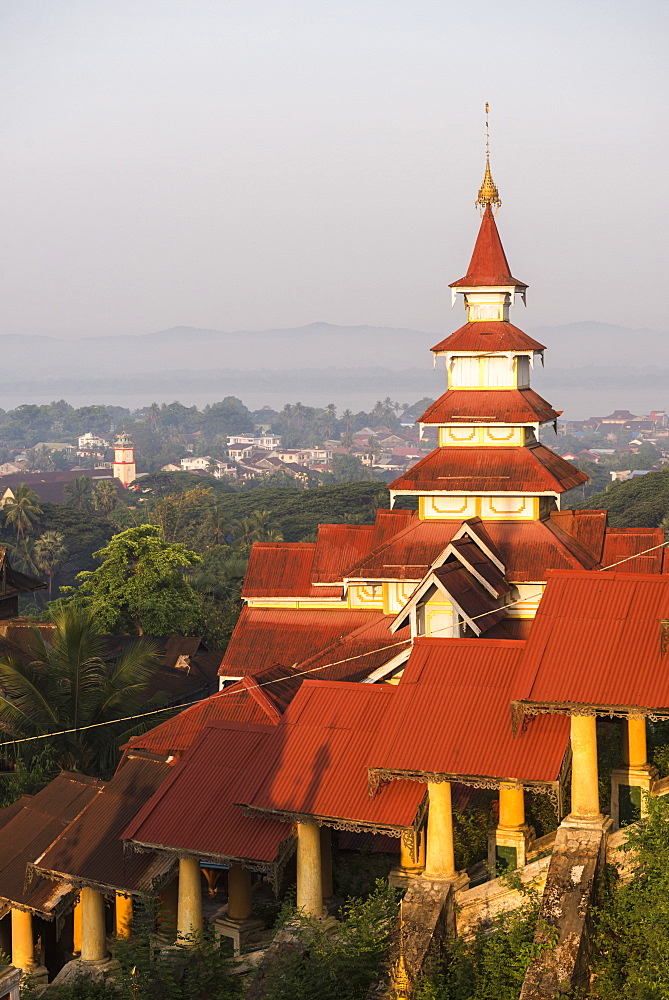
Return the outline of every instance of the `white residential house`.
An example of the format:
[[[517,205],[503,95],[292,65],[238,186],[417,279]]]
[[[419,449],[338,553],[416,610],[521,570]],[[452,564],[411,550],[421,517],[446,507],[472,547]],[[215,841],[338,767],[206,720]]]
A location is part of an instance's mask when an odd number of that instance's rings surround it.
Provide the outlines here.
[[[109,439],[93,433],[91,432],[87,432],[78,438],[78,448],[84,450],[92,450],[103,449],[109,446]]]
[[[228,450],[232,446],[250,446],[256,449],[271,451],[281,446],[281,437],[270,434],[263,434],[261,435],[230,435],[227,440]]]

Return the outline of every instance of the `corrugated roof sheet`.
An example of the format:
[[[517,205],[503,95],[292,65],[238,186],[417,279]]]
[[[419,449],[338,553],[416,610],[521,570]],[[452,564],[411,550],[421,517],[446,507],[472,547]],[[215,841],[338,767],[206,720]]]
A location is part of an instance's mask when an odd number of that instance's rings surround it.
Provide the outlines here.
[[[300,679],[294,677],[295,670],[278,665],[274,665],[260,671],[252,677],[246,677],[188,708],[143,734],[131,738],[124,749],[145,750],[160,754],[182,754],[209,723],[216,721],[245,722],[256,724],[275,724],[299,685]],[[259,689],[258,684],[266,685]]]
[[[661,545],[664,540],[664,533],[662,528],[651,529],[637,528],[609,528],[606,532],[602,557],[603,568],[616,563],[622,560],[626,560],[635,553]],[[625,573],[663,573],[663,558],[664,550],[656,547],[655,551],[647,553],[625,562],[620,566],[620,570]]]
[[[482,218],[479,231],[467,273],[464,278],[451,283],[450,287],[502,286],[515,286],[526,288],[526,284],[512,277],[490,205],[487,205]]]
[[[530,634],[512,695],[515,700],[543,703],[562,703],[609,706],[636,706],[644,708],[669,708],[669,672],[667,668],[668,652],[663,653],[663,620],[669,619],[669,578],[665,575],[647,575],[612,572],[592,573],[548,573],[548,583]]]
[[[75,884],[91,884],[112,890],[145,893],[151,892],[155,882],[169,870],[168,858],[146,854],[124,854],[120,836],[123,830],[170,773],[171,767],[168,763],[132,756],[123,765],[41,855],[35,858],[33,868],[39,874],[62,877]]]
[[[442,425],[461,422],[466,423],[494,423],[517,424],[554,421],[559,415],[550,404],[531,389],[485,390],[464,390],[450,389],[432,404],[416,422],[426,424]]]
[[[267,771],[269,748],[275,727],[243,725],[232,723],[214,723],[205,728],[179,763],[174,766],[168,778],[128,825],[121,837],[143,844],[204,856],[271,863],[275,861],[282,843],[291,833],[290,825],[270,818],[245,816],[238,804],[252,797]]]
[[[437,448],[388,486],[391,491],[409,491],[420,493],[439,491],[476,493],[509,492],[549,492],[562,493],[588,480],[587,475],[542,445],[524,447],[445,447]]]
[[[485,639],[420,639],[415,640],[414,648],[386,715],[377,740],[369,755],[368,764],[373,769],[396,771],[430,772],[464,778],[477,775],[500,779],[551,782],[557,780],[569,738],[569,722],[565,717],[548,715],[534,718],[522,732],[513,737],[510,708],[510,693],[524,647],[523,642]]]
[[[263,668],[278,663],[287,667],[302,662],[336,640],[362,626],[378,620],[383,616],[381,610],[371,611],[340,609],[312,610],[308,609],[273,609],[246,607],[241,612],[218,672],[224,676],[241,676],[254,673]]]
[[[290,597],[337,597],[341,595],[341,587],[313,587],[311,581],[312,566],[316,550],[316,543],[303,543],[269,542],[267,543],[255,543],[252,547],[242,590],[242,598],[267,597],[271,598]]]
[[[343,571],[347,565],[360,560],[370,549],[375,529],[373,525],[355,525],[326,524],[319,525],[315,553],[311,570],[311,584],[341,583]]]
[[[604,510],[561,510],[559,511],[551,511],[550,518],[551,522],[558,525],[562,530],[574,538],[589,552],[596,563],[602,564],[604,540],[607,528],[608,511]]]
[[[530,350],[539,352],[545,350],[545,346],[508,321],[481,321],[477,322],[468,322],[430,349],[436,353],[442,352],[455,353],[459,351],[487,353],[491,352],[526,351]]]
[[[409,626],[390,633],[390,625],[395,617],[389,614],[364,625],[322,649],[318,653],[297,665],[297,674],[307,671],[313,671],[312,679],[320,680],[360,682],[375,670],[393,658],[410,643],[410,631]],[[338,663],[341,659],[348,662]]]
[[[245,800],[245,804],[264,812],[340,819],[372,826],[408,827],[412,825],[426,790],[414,781],[388,783],[373,799],[369,797],[366,771],[369,753],[378,732],[384,725],[385,714],[396,693],[396,688],[384,685],[361,685],[306,680],[293,700],[274,735],[264,779],[252,799]]]
[[[547,569],[581,569],[582,564],[569,546],[561,541],[546,521],[486,521],[486,531],[506,567],[506,578],[514,583],[545,581]],[[452,521],[421,521],[416,519],[405,529],[371,554],[365,561],[347,571],[350,579],[382,579],[421,580],[431,565],[451,541],[464,522]],[[588,555],[588,569],[592,561]]]
[[[443,586],[453,601],[465,614],[469,618],[476,619],[475,624],[479,632],[484,632],[507,616],[507,608],[499,606],[499,601],[493,598],[478,582],[474,581],[462,565],[454,560],[450,560],[442,566],[434,570],[434,576]]]
[[[26,866],[40,856],[62,831],[99,792],[103,782],[86,776],[63,772],[33,797],[23,799],[21,808],[10,817],[0,830],[0,898],[12,903],[17,903],[49,915],[58,896],[51,882],[34,883],[26,890],[25,886]]]

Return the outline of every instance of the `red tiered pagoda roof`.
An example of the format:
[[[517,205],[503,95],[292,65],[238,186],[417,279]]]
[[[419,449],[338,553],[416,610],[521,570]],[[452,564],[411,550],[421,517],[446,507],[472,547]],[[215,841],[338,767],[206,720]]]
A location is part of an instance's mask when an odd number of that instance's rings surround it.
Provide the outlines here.
[[[466,391],[450,389],[434,402],[415,423],[442,425],[459,422],[468,423],[494,423],[513,424],[542,423],[556,420],[561,412],[553,409],[550,404],[531,389],[481,390],[470,390]]]
[[[562,493],[586,482],[588,476],[543,445],[538,444],[524,447],[467,447],[437,448],[391,484],[388,489],[395,492],[408,491],[420,494],[440,493]]]
[[[476,322],[469,322],[430,349],[435,353],[531,351],[543,352],[546,347],[507,321],[480,321]]]
[[[483,215],[479,232],[467,273],[463,278],[451,283],[450,287],[511,286],[526,288],[526,284],[511,276],[510,270],[497,228],[491,206],[487,205]]]

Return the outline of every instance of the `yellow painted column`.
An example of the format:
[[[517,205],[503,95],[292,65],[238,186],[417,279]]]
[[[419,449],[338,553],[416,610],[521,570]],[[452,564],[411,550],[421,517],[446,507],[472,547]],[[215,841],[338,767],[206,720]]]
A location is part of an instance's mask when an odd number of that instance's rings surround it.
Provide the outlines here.
[[[644,768],[647,764],[647,748],[646,721],[645,717],[628,717],[624,728],[623,751],[624,763],[631,768]]]
[[[32,913],[12,908],[11,913],[12,939],[12,965],[27,972],[36,966],[34,954]]]
[[[599,802],[596,722],[596,716],[571,715],[571,726],[572,771],[571,790],[571,817],[577,819],[596,820],[601,818]]]
[[[106,945],[105,902],[103,895],[99,892],[89,887],[83,887],[80,894],[82,910],[81,962],[100,963],[109,959]]]
[[[428,782],[429,803],[425,876],[429,878],[442,879],[452,879],[455,875],[451,789],[450,782]]]
[[[303,911],[307,916],[319,918],[323,915],[323,899],[320,831],[318,825],[314,822],[297,823],[297,907]]]
[[[518,829],[524,826],[525,822],[524,795],[523,786],[509,782],[499,784],[499,827],[506,829]]]
[[[73,910],[73,952],[75,955],[79,955],[81,951],[82,929],[82,910],[81,895],[79,895]]]
[[[192,940],[201,934],[203,929],[202,892],[200,867],[198,860],[191,858],[182,858],[179,862],[179,877],[177,923],[177,938]]]
[[[228,906],[227,913],[228,919],[239,921],[248,920],[252,914],[251,872],[247,869],[238,864],[233,864],[228,873]]]
[[[333,883],[331,828],[323,826],[320,829],[321,859],[321,867],[322,889],[323,899],[328,899],[333,896],[334,892]]]
[[[131,934],[133,914],[133,901],[131,896],[118,892],[117,891],[115,899],[115,928],[117,938],[129,938]]]
[[[408,832],[413,842],[413,850],[408,835],[406,841],[404,835],[400,839],[400,857],[399,862],[400,874],[416,875],[421,872],[425,867],[424,830],[416,832],[412,831]]]

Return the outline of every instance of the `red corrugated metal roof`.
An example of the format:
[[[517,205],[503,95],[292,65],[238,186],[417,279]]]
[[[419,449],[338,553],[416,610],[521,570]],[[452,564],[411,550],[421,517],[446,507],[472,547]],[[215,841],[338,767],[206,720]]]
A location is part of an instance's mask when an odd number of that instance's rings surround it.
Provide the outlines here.
[[[23,799],[21,808],[14,813],[0,829],[0,898],[10,902],[18,903],[46,913],[50,912],[54,894],[53,883],[38,883],[26,888],[26,865],[34,862],[76,816],[98,793],[102,785],[101,781],[86,776],[63,772],[33,797]]]
[[[358,561],[370,550],[374,529],[373,525],[355,525],[326,524],[319,525],[315,553],[311,570],[311,584],[338,583],[343,579],[342,573],[346,566]]]
[[[442,447],[436,449],[388,486],[390,490],[423,493],[438,491],[477,493],[508,492],[562,493],[588,481],[588,476],[543,445],[524,447]]]
[[[545,346],[508,321],[482,321],[478,322],[468,322],[430,349],[436,353],[444,352],[455,353],[459,351],[488,353],[492,352],[525,351],[531,350],[539,352],[545,350]]]
[[[145,733],[131,738],[123,749],[146,750],[159,754],[179,754],[184,752],[207,725],[215,721],[224,721],[260,724],[275,724],[300,682],[294,676],[294,669],[276,665],[260,671],[252,677],[246,677],[188,708]],[[258,683],[268,686],[259,688]]]
[[[607,518],[608,512],[604,510],[563,510],[551,512],[550,517],[551,522],[558,525],[565,532],[574,538],[589,552],[596,563],[602,563],[604,540],[607,527]]]
[[[441,583],[452,600],[465,614],[469,618],[476,619],[475,625],[480,632],[484,632],[498,622],[507,616],[506,608],[499,606],[499,601],[492,598],[490,594],[477,582],[470,575],[461,564],[454,559],[449,559],[446,563],[434,571],[434,576]]]
[[[449,287],[504,286],[514,286],[526,288],[526,284],[511,276],[511,272],[505,255],[492,210],[488,204],[484,212],[473,253],[466,276],[452,283]]]
[[[372,551],[381,545],[417,520],[417,513],[409,510],[393,509],[381,509],[377,510],[370,550]]]
[[[313,678],[318,680],[359,682],[401,652],[410,642],[410,627],[402,628],[391,634],[389,628],[394,619],[392,614],[362,626],[321,650],[315,655],[297,665],[297,674],[313,670]],[[335,664],[321,669],[317,669],[322,665]],[[341,659],[349,662],[337,663]]]
[[[288,667],[301,662],[336,640],[362,626],[382,618],[382,612],[345,609],[312,610],[306,609],[271,609],[246,607],[242,610],[223,658],[219,674],[225,676],[241,676],[254,673],[263,668],[278,663]]]
[[[614,572],[594,573],[548,573],[548,583],[530,634],[512,696],[516,700],[544,703],[565,703],[610,706],[635,706],[669,709],[669,676],[667,654],[662,655],[662,620],[669,619],[669,577],[662,575],[641,575]]]
[[[661,527],[654,529],[648,528],[610,528],[606,531],[602,561],[603,568],[621,561],[636,553],[661,545],[664,540],[664,533]],[[623,573],[661,573],[663,569],[663,549],[658,548],[654,551],[622,563],[619,568]]]
[[[296,543],[274,542],[272,543],[255,543],[252,548],[242,590],[242,597],[250,599],[258,597],[278,598],[283,597],[340,597],[341,587],[313,587],[311,581],[312,566],[316,550],[316,543]]]
[[[357,685],[306,680],[293,700],[282,722],[275,732],[272,763],[255,795],[244,803],[262,811],[347,820],[370,825],[405,827],[412,826],[425,789],[413,782],[394,782],[386,786],[371,800],[368,795],[367,772],[368,756],[380,727],[384,725],[385,712],[396,693],[396,688],[382,685]]]
[[[467,390],[451,389],[434,402],[415,423],[438,425],[463,422],[518,424],[554,421],[560,414],[532,389],[485,390]]]
[[[291,833],[290,825],[262,816],[247,817],[238,804],[252,797],[268,769],[268,748],[271,744],[274,727],[242,725],[231,723],[213,723],[203,731],[158,790],[123,831],[122,838],[143,844],[205,856],[270,863],[275,861],[282,843]]]
[[[110,781],[103,785],[92,799],[31,867],[38,873],[54,875],[68,879],[76,884],[95,884],[105,889],[134,892],[152,892],[154,881],[168,871],[167,859],[149,854],[124,855],[120,834],[128,823],[162,783],[171,771],[170,763],[135,757],[127,760]]]
[[[582,564],[574,553],[550,527],[548,521],[486,521],[485,528],[506,567],[506,578],[512,582],[545,581],[547,569],[581,569]],[[365,561],[347,571],[350,579],[377,579],[421,580],[430,566],[447,546],[464,522],[454,521],[421,521],[417,519],[405,529],[371,554]],[[588,555],[588,567],[592,564]]]
[[[420,639],[415,640],[414,648],[392,702],[384,717],[383,727],[368,759],[369,768],[381,770],[435,773],[457,777],[477,776],[553,783],[558,777],[569,738],[569,721],[561,716],[541,716],[533,719],[523,731],[514,737],[511,724],[510,692],[525,644],[517,641],[481,639]]]

